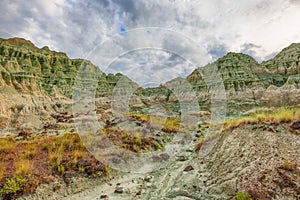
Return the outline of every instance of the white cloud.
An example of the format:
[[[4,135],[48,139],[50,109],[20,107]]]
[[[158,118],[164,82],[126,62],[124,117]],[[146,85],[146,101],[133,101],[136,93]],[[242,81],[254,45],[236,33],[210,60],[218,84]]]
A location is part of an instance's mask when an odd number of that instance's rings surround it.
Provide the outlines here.
[[[193,66],[186,62],[180,57],[176,55],[160,50],[142,50],[131,52],[121,57],[111,64],[107,71],[113,73],[120,71],[122,71],[125,75],[130,77],[134,81],[139,83],[143,86],[157,86],[172,79],[179,77],[183,77],[187,72],[190,73],[194,70]]]
[[[207,50],[205,59],[211,60],[223,55],[225,51],[246,52],[245,44],[254,44],[246,50],[259,60],[263,60],[275,52],[279,51],[293,42],[300,42],[300,27],[296,24],[300,16],[300,2],[293,0],[288,1],[282,0],[237,0],[233,1],[225,0],[184,0],[180,1],[168,0],[102,0],[98,1],[88,0],[60,0],[46,1],[32,0],[28,1],[16,0],[1,0],[0,5],[0,10],[2,14],[0,20],[0,37],[8,37],[12,36],[23,37],[31,40],[40,47],[47,45],[53,49],[66,52],[70,57],[87,57],[94,47],[116,34],[118,35],[121,27],[127,30],[143,27],[160,27],[173,30],[192,38],[201,47]],[[169,76],[169,73],[173,73],[173,77],[181,73],[188,73],[189,70],[183,70],[175,64],[171,71],[165,74],[157,72],[157,77]],[[181,44],[166,37],[166,44],[180,47]],[[165,59],[157,60],[163,67]],[[123,73],[126,68],[117,68]],[[140,44],[144,42],[141,36]],[[109,49],[106,51],[115,51],[115,49]],[[135,56],[136,60],[141,59]],[[163,82],[163,77],[159,80]],[[134,63],[131,59],[130,63]],[[154,34],[153,39],[156,39]]]

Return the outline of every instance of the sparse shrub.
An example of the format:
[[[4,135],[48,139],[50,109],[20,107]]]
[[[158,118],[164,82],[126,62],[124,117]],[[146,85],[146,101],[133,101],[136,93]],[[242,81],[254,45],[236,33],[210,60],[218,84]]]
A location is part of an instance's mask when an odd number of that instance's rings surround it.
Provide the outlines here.
[[[63,148],[64,150],[68,150],[71,151],[76,149],[77,150],[85,151],[85,147],[82,142],[78,134],[69,134],[67,133],[63,135],[58,142]]]
[[[43,150],[48,150],[49,144],[45,143],[42,145]]]
[[[121,143],[121,148],[125,149],[129,149],[128,144],[123,143],[122,145]]]
[[[284,170],[291,171],[295,170],[297,168],[297,164],[294,162],[290,161],[288,151],[288,145],[286,144],[282,144],[281,149],[281,150],[283,157],[283,163],[282,167]]]
[[[102,171],[98,171],[97,174],[100,178],[103,174],[103,172]]]
[[[33,158],[35,154],[37,149],[36,148],[36,144],[32,143],[34,142],[30,142],[28,143],[27,144],[25,154],[25,158],[27,159],[31,159]]]
[[[63,165],[59,165],[57,168],[59,174],[64,174],[65,170],[65,167]]]
[[[137,144],[133,144],[132,147],[133,151],[137,153],[138,151],[139,153],[140,148]]]
[[[129,117],[130,116],[132,118],[142,122],[143,123],[149,123],[150,121],[150,120],[149,116],[145,115],[146,114],[131,113],[127,113]]]
[[[141,134],[137,132],[136,132],[134,137],[135,139],[134,143],[137,145],[142,145],[142,141]]]
[[[5,168],[4,164],[0,164],[0,182],[2,180],[4,173]]]
[[[64,152],[63,146],[58,143],[59,142],[54,142],[49,148],[48,152],[49,162],[50,168],[52,168],[56,166],[60,165],[63,155],[63,150]]]
[[[14,178],[10,178],[6,179],[6,181],[2,189],[1,188],[1,193],[5,195],[12,194],[17,193],[15,192],[21,191],[26,184],[27,183],[27,179],[19,176],[14,176]]]
[[[21,158],[19,161],[15,162],[16,172],[17,175],[23,176],[27,176],[31,174],[32,172],[32,167],[30,162],[31,161],[25,158]]]
[[[84,154],[84,151],[80,150],[74,150],[72,153],[73,159],[73,163],[77,163],[78,159],[82,158]]]
[[[15,143],[12,138],[0,138],[0,155],[2,154],[6,154],[10,152],[15,146]]]
[[[103,168],[102,174],[101,175],[102,177],[106,176],[107,177],[111,177],[111,168],[109,168],[106,164]]]
[[[249,194],[245,194],[241,192],[237,192],[236,199],[239,200],[252,200],[251,196]]]
[[[81,166],[77,169],[81,172],[84,172],[85,171],[85,167],[83,166]]]
[[[180,125],[180,120],[168,118],[167,119],[165,123],[165,125],[162,129],[162,131],[166,132],[167,133],[174,133],[178,132]]]
[[[155,142],[154,145],[154,149],[157,150],[164,149],[164,145],[159,143],[160,142]]]
[[[284,170],[291,171],[295,170],[297,168],[297,164],[293,162],[291,162],[286,156],[283,161],[283,166],[282,167]]]
[[[108,173],[110,172],[110,168],[108,166],[104,166],[104,170],[107,174]]]
[[[203,133],[209,128],[210,124],[208,123],[204,123],[197,126],[199,127],[196,127],[197,133]]]

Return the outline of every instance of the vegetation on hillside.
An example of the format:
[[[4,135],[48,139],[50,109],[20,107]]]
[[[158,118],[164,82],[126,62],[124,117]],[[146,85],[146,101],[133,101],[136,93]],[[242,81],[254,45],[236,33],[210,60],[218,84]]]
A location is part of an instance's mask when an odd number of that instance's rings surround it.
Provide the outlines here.
[[[35,136],[19,141],[13,138],[0,138],[0,158],[1,162],[0,167],[0,191],[5,199],[13,199],[20,195],[33,192],[39,184],[52,182],[56,176],[62,177],[67,185],[72,176],[85,176],[98,177],[99,175],[104,178],[109,176],[109,167],[95,159],[85,148],[77,134],[65,134],[61,136]]]
[[[270,110],[259,110],[255,112],[235,118],[226,120],[224,124],[224,129],[226,130],[227,129],[234,128],[249,124],[262,123],[278,124],[283,123],[288,123],[300,119],[300,108],[296,107],[280,107],[282,108],[277,108]]]

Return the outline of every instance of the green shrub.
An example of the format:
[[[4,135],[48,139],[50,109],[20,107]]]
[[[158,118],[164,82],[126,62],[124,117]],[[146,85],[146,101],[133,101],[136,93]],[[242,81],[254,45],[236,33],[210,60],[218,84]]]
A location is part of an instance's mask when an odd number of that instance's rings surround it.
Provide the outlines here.
[[[98,170],[97,174],[100,178],[103,174],[103,172],[99,171]]]
[[[79,170],[80,172],[84,172],[85,171],[85,167],[81,166],[80,165]]]
[[[42,146],[43,150],[47,150],[49,146],[47,143],[44,143]]]
[[[65,170],[65,167],[62,165],[61,165],[57,167],[58,171],[58,173],[63,174],[64,174]]]
[[[14,178],[8,178],[6,181],[6,182],[1,190],[1,193],[5,195],[9,194],[13,194],[17,192],[22,190],[22,189],[25,185],[27,183],[27,179],[25,178],[23,178],[18,176],[14,176]]]
[[[252,200],[251,196],[249,194],[245,194],[241,192],[237,192],[236,198],[238,199],[236,200]]]

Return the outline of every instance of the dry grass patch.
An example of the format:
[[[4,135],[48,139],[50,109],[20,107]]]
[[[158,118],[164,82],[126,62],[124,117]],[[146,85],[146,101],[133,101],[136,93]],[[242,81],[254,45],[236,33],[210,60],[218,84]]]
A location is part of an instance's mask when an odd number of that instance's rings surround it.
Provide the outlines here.
[[[32,169],[33,165],[32,167],[30,160],[22,158],[20,160],[16,161],[15,162],[15,166],[16,170],[15,174],[21,176],[31,176],[32,172]]]
[[[300,119],[300,110],[299,108],[295,108],[281,107],[283,108],[278,108],[271,111],[259,111],[249,115],[245,116],[238,117],[233,119],[226,120],[224,126],[225,131],[227,129],[234,128],[249,124],[262,123],[262,122],[275,124],[292,122],[292,121]]]
[[[14,148],[16,144],[13,140],[12,138],[0,138],[0,156],[4,154],[10,153]]]
[[[0,166],[0,180],[2,180],[4,173],[5,167],[3,163],[1,163]]]
[[[179,131],[180,125],[180,120],[171,118],[167,118],[163,128],[162,127],[162,131],[166,132],[167,133],[175,133]]]
[[[0,138],[0,153],[1,151],[0,158],[1,162],[0,167],[0,188],[5,199],[14,199],[18,196],[34,191],[39,184],[48,182],[55,179],[48,177],[61,176],[64,178],[63,174],[68,171],[71,176],[87,176],[98,177],[97,173],[101,173],[103,179],[108,175],[107,166],[95,159],[86,149],[77,134],[66,134],[60,137],[52,136],[48,137],[44,136],[40,136],[26,139],[21,141],[17,141],[12,138]],[[18,180],[26,180],[26,183],[22,183]],[[70,179],[65,179],[66,183]]]
[[[180,121],[179,119],[159,116],[149,116],[144,114],[134,113],[127,113],[127,115],[133,119],[150,126],[153,128],[159,129],[167,133],[175,133],[179,131],[185,132],[183,131],[185,130],[179,130],[180,128]]]
[[[164,148],[164,144],[160,142],[152,136],[148,134],[144,134],[143,132],[135,131],[128,131],[118,130],[111,128],[106,128],[103,130],[105,135],[112,141],[114,145],[118,146],[126,150],[132,151],[138,153],[142,151],[144,151],[153,149],[155,150]]]

